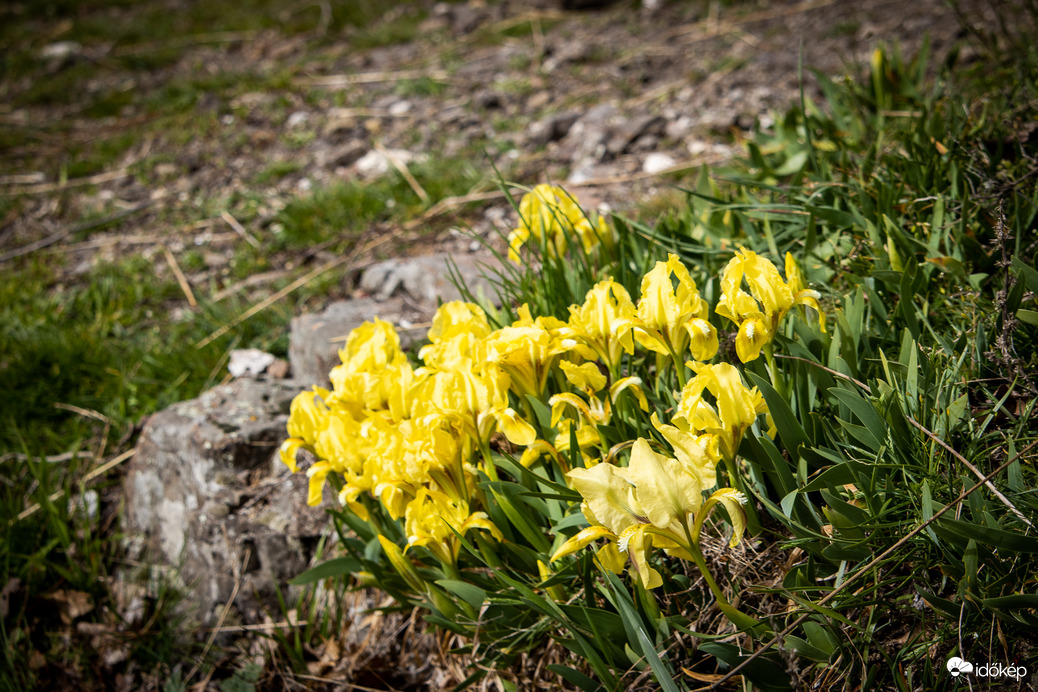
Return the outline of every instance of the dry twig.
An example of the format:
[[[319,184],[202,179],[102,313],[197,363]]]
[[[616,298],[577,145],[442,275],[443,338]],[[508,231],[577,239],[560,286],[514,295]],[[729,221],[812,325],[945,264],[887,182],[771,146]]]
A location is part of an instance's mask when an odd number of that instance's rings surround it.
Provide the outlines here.
[[[221,212],[221,218],[236,232],[251,245],[255,248],[260,249],[260,243],[245,229],[243,225],[234,218],[226,209]]]
[[[131,175],[126,168],[85,177],[72,179],[56,183],[44,183],[4,190],[0,190],[0,195],[10,196],[19,195],[45,194],[79,186],[94,185],[122,179]]]
[[[189,304],[192,308],[197,307],[197,301],[189,282],[180,267],[175,257],[166,245],[162,245],[164,256]]]
[[[296,85],[302,86],[331,88],[348,86],[354,84],[401,81],[424,78],[439,81],[445,81],[449,75],[445,70],[399,70],[395,71],[386,71],[320,76],[311,77],[295,80]]]

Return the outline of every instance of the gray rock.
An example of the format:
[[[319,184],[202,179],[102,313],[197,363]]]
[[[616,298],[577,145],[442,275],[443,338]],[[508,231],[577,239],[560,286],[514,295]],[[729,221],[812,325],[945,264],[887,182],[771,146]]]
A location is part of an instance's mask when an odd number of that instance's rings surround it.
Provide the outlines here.
[[[468,255],[450,255],[446,253],[437,253],[418,257],[391,259],[369,266],[360,278],[359,288],[380,300],[385,300],[392,296],[401,294],[417,307],[430,316],[439,302],[446,302],[461,299],[461,293],[451,280],[452,265],[462,283],[470,292],[478,297],[481,293],[488,299],[494,295],[492,288],[482,274],[488,270],[481,266],[479,258]]]
[[[537,147],[546,145],[550,142],[560,140],[566,136],[579,117],[579,113],[575,111],[557,114],[533,123],[527,130],[526,137],[530,144]]]
[[[382,302],[369,298],[360,298],[348,301],[339,301],[331,304],[322,313],[302,315],[291,319],[290,334],[289,358],[294,379],[303,387],[318,385],[324,387],[331,386],[327,376],[332,367],[341,362],[338,353],[345,343],[345,337],[355,328],[376,317],[395,324],[414,320],[413,314],[404,308],[403,301],[399,298]],[[404,331],[401,335],[403,344],[409,335]]]
[[[316,149],[314,159],[317,166],[349,166],[355,163],[369,151],[369,146],[366,142],[356,139],[352,139],[343,144],[335,147]]]
[[[460,299],[461,294],[451,281],[451,261],[466,288],[477,297],[493,300],[496,296],[491,283],[484,278],[486,258],[479,254],[456,254],[439,253],[419,257],[391,259],[371,265],[361,275],[358,288],[366,297],[332,303],[321,313],[298,316],[291,321],[289,356],[293,378],[305,387],[316,385],[329,387],[328,372],[341,361],[338,354],[350,332],[363,323],[376,317],[396,325],[403,349],[410,348],[425,338],[427,327],[413,327],[430,321],[440,303]]]
[[[277,588],[292,597],[286,582],[308,567],[317,538],[326,530],[327,517],[323,510],[306,506],[307,477],[302,472],[292,476],[277,458],[277,449],[287,435],[285,428],[290,401],[302,387],[291,381],[266,382],[242,378],[213,389],[194,400],[182,402],[152,416],[142,432],[135,456],[130,460],[124,484],[126,507],[124,522],[130,556],[146,557],[175,567],[181,585],[191,596],[185,601],[195,618],[208,625],[214,622],[238,585],[233,622],[260,622],[265,609],[278,613]]]
[[[612,131],[607,146],[607,150],[610,155],[617,156],[629,151],[632,144],[640,138],[650,136],[657,137],[663,134],[666,126],[666,120],[660,116],[644,116],[625,121],[617,125]]]
[[[617,121],[617,108],[612,104],[607,103],[598,105],[590,109],[573,124],[562,143],[564,148],[573,152],[568,155],[572,161],[601,161],[607,153],[607,145]]]

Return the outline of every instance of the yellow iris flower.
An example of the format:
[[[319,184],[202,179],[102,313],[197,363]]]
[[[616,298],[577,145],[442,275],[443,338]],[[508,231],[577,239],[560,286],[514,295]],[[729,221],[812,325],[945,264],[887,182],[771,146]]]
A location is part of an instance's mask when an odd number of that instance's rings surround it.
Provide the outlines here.
[[[634,442],[629,465],[624,469],[605,462],[589,468],[571,470],[567,475],[571,484],[583,497],[582,508],[591,525],[563,543],[552,556],[552,562],[573,553],[602,537],[615,545],[619,553],[627,553],[631,568],[646,589],[662,585],[662,576],[647,563],[653,545],[689,558],[691,551],[697,551],[699,531],[706,516],[718,502],[724,504],[733,520],[733,545],[740,538],[745,525],[741,507],[744,498],[730,488],[717,491],[704,504],[703,497],[704,485],[698,474],[677,459],[653,452],[647,440],[640,438]],[[609,569],[616,567],[616,560],[599,552],[600,561]]]
[[[571,195],[560,187],[541,183],[522,197],[519,206],[520,224],[509,235],[509,259],[516,264],[520,263],[519,250],[532,237],[545,243],[549,251],[560,258],[568,248],[568,236],[576,236],[585,252],[589,253],[600,243],[611,241],[611,232],[602,217],[590,217],[582,210]]]
[[[687,269],[676,254],[669,254],[667,262],[658,262],[642,279],[636,317],[621,324],[621,331],[632,335],[643,348],[675,358],[682,358],[690,345],[694,360],[705,361],[711,359],[718,349],[718,337],[715,329],[708,321],[708,305],[701,297]]]
[[[786,255],[786,268],[787,280],[783,280],[773,262],[743,247],[726,265],[721,280],[722,295],[715,312],[738,325],[736,340],[737,355],[742,362],[749,362],[759,357],[761,349],[771,342],[785,314],[796,304],[810,306],[818,312],[820,326],[824,332],[824,318],[818,302],[819,293],[806,288],[799,270],[790,253]],[[743,290],[744,281],[751,291]]]
[[[453,564],[457,558],[459,547],[456,534],[463,536],[471,529],[479,529],[487,531],[497,539],[502,540],[502,533],[489,519],[484,512],[470,512],[468,501],[452,498],[443,492],[423,486],[408,505],[405,513],[405,529],[408,536],[408,547],[424,546],[446,564]]]
[[[568,333],[576,342],[592,352],[594,357],[601,359],[612,373],[617,371],[623,352],[632,350],[629,343],[625,344],[623,336],[626,331],[621,328],[636,316],[636,308],[627,290],[620,284],[608,278],[596,284],[586,295],[584,303],[580,306],[571,306]]]
[[[767,413],[767,407],[761,394],[756,387],[749,389],[743,383],[738,369],[731,364],[723,363],[713,365],[689,362],[690,366],[696,374],[686,385],[682,391],[674,422],[684,429],[692,432],[716,435],[722,455],[727,459],[734,459],[745,430],[752,425],[760,414]],[[713,405],[703,396],[706,392],[713,396]]]

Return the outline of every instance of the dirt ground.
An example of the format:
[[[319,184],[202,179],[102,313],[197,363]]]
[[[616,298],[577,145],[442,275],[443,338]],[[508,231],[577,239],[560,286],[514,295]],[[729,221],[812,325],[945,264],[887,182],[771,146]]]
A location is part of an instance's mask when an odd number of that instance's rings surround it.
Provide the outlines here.
[[[262,243],[277,232],[276,215],[288,202],[338,182],[369,179],[387,168],[376,153],[389,149],[404,166],[417,159],[468,160],[484,177],[472,192],[492,198],[464,222],[507,229],[511,212],[495,195],[494,168],[504,179],[529,184],[550,180],[566,183],[587,205],[624,209],[661,191],[661,171],[692,172],[701,163],[723,161],[739,150],[739,138],[753,127],[765,127],[801,95],[815,96],[811,68],[833,76],[859,74],[880,41],[912,56],[928,38],[936,65],[968,33],[964,27],[993,25],[990,6],[960,2],[958,14],[940,0],[896,1],[713,2],[669,0],[652,9],[631,1],[575,12],[542,2],[474,2],[396,7],[380,21],[388,27],[421,10],[414,39],[360,50],[357,29],[330,36],[326,27],[290,34],[273,29],[193,35],[140,44],[84,44],[62,40],[74,22],[91,19],[86,9],[74,18],[26,18],[17,49],[41,57],[31,69],[9,72],[1,87],[0,126],[9,130],[1,153],[0,196],[21,199],[0,221],[0,259],[6,261],[41,251],[65,253],[68,272],[86,274],[95,262],[134,252],[157,253],[157,235],[177,254],[190,246],[204,250],[204,264],[187,277],[191,284],[226,289],[233,283],[228,265],[241,242]],[[86,76],[67,93],[26,98],[77,70]],[[133,22],[133,6],[109,11],[112,21]],[[177,58],[149,69],[147,59],[172,50]],[[321,258],[312,254],[279,263],[289,269]],[[104,237],[78,241],[92,227],[105,227]],[[183,117],[168,117],[178,97]],[[433,211],[453,212],[460,205],[446,204]],[[16,4],[1,12],[20,19]],[[176,2],[154,3],[175,12]],[[967,45],[959,61],[972,59]]]

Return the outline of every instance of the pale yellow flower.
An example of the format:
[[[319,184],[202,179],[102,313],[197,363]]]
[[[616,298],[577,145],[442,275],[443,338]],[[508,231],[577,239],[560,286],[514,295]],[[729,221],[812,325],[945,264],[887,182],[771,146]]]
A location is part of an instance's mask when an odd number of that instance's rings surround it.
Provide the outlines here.
[[[573,553],[602,538],[614,545],[618,553],[627,555],[631,568],[646,589],[662,585],[662,576],[647,562],[654,546],[677,556],[691,558],[690,550],[699,550],[696,546],[703,521],[717,504],[724,504],[733,522],[733,546],[746,528],[741,505],[746,499],[740,494],[727,488],[716,491],[704,503],[703,492],[705,485],[695,463],[689,463],[654,452],[646,439],[639,438],[633,445],[629,465],[625,468],[603,463],[587,468],[574,469],[567,474],[571,484],[583,497],[581,509],[591,525],[565,541],[552,555],[552,562]],[[619,554],[599,551],[600,563],[618,573],[620,565]],[[683,455],[688,451],[689,445],[682,447]]]

